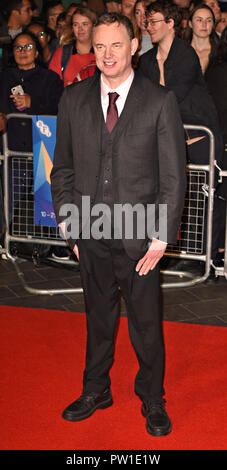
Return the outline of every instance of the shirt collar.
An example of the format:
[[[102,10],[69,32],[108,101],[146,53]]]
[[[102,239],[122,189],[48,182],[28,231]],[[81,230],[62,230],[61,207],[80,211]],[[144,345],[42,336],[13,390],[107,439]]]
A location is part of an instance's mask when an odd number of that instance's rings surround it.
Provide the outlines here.
[[[131,72],[128,78],[115,89],[110,89],[103,79],[102,74],[101,75],[101,95],[103,99],[106,99],[108,97],[108,93],[111,92],[116,92],[121,96],[127,95],[131,85],[134,78],[134,71],[135,70],[131,69]]]

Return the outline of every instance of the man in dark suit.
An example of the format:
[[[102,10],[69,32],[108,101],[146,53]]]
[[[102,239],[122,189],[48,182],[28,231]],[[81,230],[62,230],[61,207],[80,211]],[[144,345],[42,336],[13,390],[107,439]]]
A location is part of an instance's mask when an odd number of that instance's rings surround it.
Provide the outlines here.
[[[113,361],[115,328],[118,314],[118,287],[120,287],[126,302],[130,337],[139,362],[139,369],[135,381],[135,392],[142,400],[142,413],[146,418],[146,431],[155,436],[167,435],[171,430],[171,422],[165,409],[163,381],[164,371],[164,349],[162,329],[159,261],[165,251],[167,243],[176,241],[184,201],[185,187],[185,147],[183,127],[174,94],[152,84],[148,78],[133,72],[131,59],[137,48],[137,43],[130,20],[123,15],[112,13],[100,17],[93,33],[93,42],[97,65],[102,74],[66,88],[59,109],[55,155],[51,177],[53,201],[57,219],[70,245],[80,260],[81,277],[85,296],[87,319],[87,348],[82,395],[64,410],[62,417],[70,421],[79,421],[90,416],[98,409],[106,408],[112,405],[109,371]],[[91,228],[84,218],[84,199],[88,196],[91,203]],[[115,215],[119,207],[124,209],[123,225]],[[67,210],[74,204],[74,216],[66,218]],[[153,216],[145,210],[148,205],[156,207]],[[134,222],[136,214],[140,223],[129,225],[131,232],[126,226],[128,221]],[[81,228],[74,231],[75,219]],[[102,217],[98,218],[100,207],[103,212]],[[156,231],[159,223],[160,240]]]

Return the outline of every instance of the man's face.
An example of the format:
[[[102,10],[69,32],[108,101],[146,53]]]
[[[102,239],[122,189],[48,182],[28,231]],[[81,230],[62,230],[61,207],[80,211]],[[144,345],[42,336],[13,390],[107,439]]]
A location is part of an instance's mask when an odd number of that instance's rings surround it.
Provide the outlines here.
[[[216,21],[218,21],[221,17],[221,11],[217,0],[205,0],[205,4],[209,6],[212,9],[215,16]]]
[[[50,8],[48,15],[48,26],[53,30],[57,29],[56,28],[56,24],[57,18],[59,14],[65,11],[64,6],[60,4],[52,8]]]
[[[29,0],[23,0],[22,7],[20,8],[18,17],[20,25],[22,26],[26,26],[31,22],[32,14],[31,4]]]
[[[106,5],[106,9],[108,13],[115,12],[116,12],[120,13],[121,11],[121,4],[116,2],[113,0],[114,1],[107,2]]]
[[[133,16],[133,11],[135,3],[136,0],[122,0],[122,6],[121,10],[122,14],[126,16],[131,19]]]
[[[158,43],[162,41],[171,34],[172,34],[173,30],[173,20],[171,20],[167,23],[164,18],[163,14],[159,12],[152,12],[147,18],[147,30],[150,34],[152,43]]]
[[[189,8],[190,2],[190,0],[174,0],[174,3],[178,5],[181,8]]]
[[[221,12],[221,17],[219,22],[218,23],[216,30],[217,31],[218,31],[221,35],[223,31],[227,25],[227,11],[223,12]]]
[[[72,17],[74,13],[77,9],[77,6],[72,6],[68,8],[66,15],[66,21],[68,25],[72,25],[71,24]]]
[[[56,26],[56,36],[59,40],[61,36],[65,30],[67,26],[67,24],[66,20],[60,20]]]
[[[130,40],[126,27],[118,22],[108,25],[99,25],[94,29],[93,38],[93,43],[96,59],[96,63],[103,75],[104,81],[110,84],[110,81],[116,81],[117,86],[127,79],[131,71],[131,60],[138,46],[138,42],[136,38]]]

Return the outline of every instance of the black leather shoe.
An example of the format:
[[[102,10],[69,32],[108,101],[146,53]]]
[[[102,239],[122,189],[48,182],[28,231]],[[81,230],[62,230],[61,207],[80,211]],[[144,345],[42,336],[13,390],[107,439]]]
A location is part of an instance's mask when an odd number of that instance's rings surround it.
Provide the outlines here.
[[[153,403],[148,401],[144,401],[141,410],[144,417],[146,417],[146,426],[147,432],[153,436],[159,437],[167,435],[171,432],[172,428],[171,422],[164,407],[164,403],[162,402]]]
[[[80,421],[85,419],[89,417],[98,409],[104,409],[111,406],[113,403],[113,401],[110,389],[106,389],[103,393],[99,394],[94,392],[85,392],[75,401],[68,406],[64,411],[62,415],[63,418],[69,421]]]

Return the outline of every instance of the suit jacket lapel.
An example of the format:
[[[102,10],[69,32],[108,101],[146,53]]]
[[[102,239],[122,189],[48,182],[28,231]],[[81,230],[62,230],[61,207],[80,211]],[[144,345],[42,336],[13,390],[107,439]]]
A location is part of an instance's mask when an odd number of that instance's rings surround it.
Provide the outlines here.
[[[101,126],[103,118],[103,115],[101,103],[100,81],[100,76],[97,76],[96,80],[95,80],[88,96],[88,102],[92,119],[93,124],[94,122],[94,127],[96,134],[96,139],[94,143],[94,151],[100,153],[101,145]],[[89,138],[89,134],[87,137]]]
[[[116,126],[116,133],[118,137],[128,123],[133,115],[135,115],[136,111],[140,106],[143,100],[143,97],[141,97],[140,74],[136,72],[131,86],[123,109]]]

